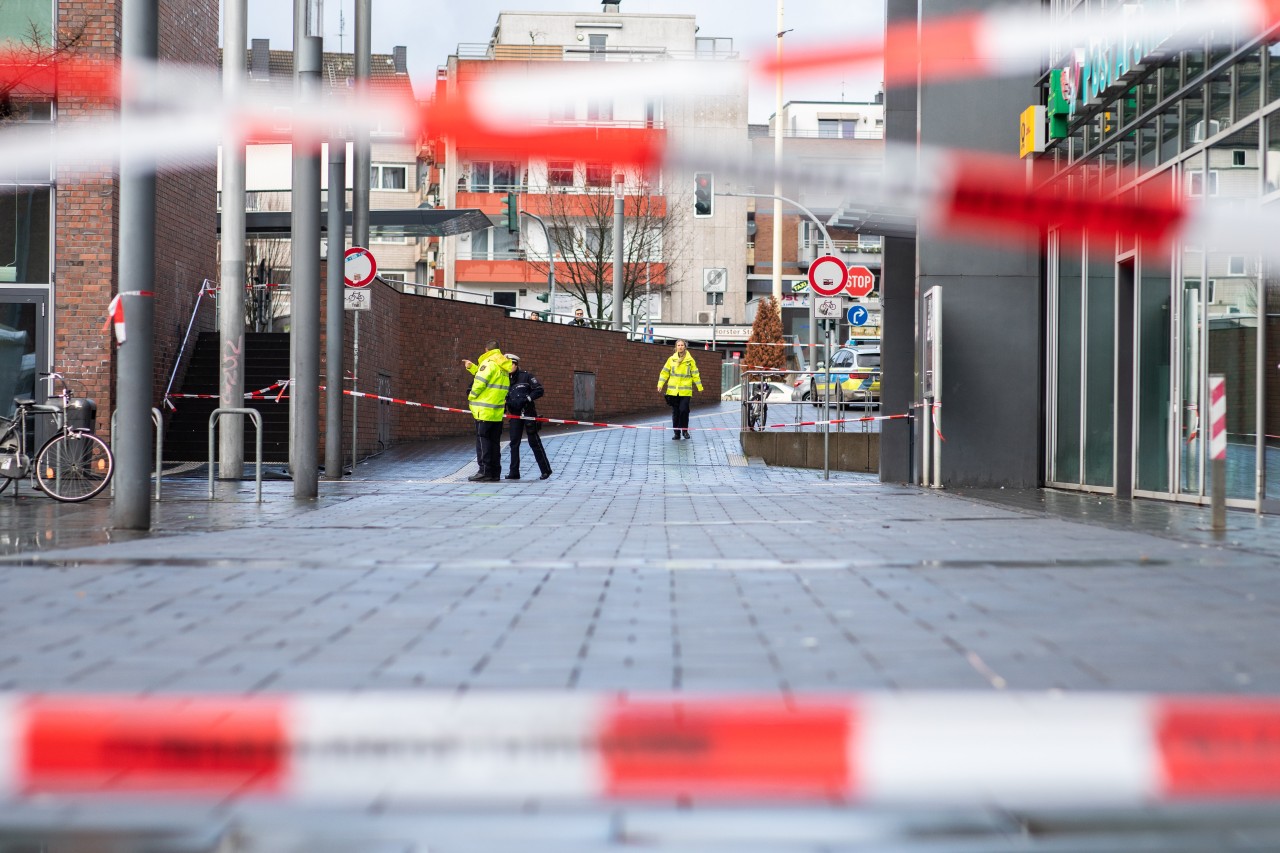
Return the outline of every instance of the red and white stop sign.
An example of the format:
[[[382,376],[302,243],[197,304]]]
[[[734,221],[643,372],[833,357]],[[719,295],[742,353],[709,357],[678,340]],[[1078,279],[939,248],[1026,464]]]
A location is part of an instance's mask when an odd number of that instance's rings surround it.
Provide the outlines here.
[[[875,276],[866,266],[853,266],[848,268],[848,278],[846,288],[848,293],[855,298],[865,297],[874,289]]]

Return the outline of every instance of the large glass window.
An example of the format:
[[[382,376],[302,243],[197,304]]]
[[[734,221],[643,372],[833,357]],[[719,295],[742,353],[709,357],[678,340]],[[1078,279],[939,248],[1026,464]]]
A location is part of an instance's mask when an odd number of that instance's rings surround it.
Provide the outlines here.
[[[35,397],[36,358],[37,310],[39,306],[33,302],[0,301],[0,416],[12,417],[15,410],[14,398],[20,396]]]
[[[1187,494],[1200,494],[1202,453],[1208,421],[1208,414],[1203,397],[1202,353],[1204,336],[1203,331],[1204,302],[1211,296],[1203,275],[1204,252],[1197,248],[1187,248],[1182,255],[1182,321],[1180,333],[1181,353],[1181,398],[1179,408],[1178,443],[1181,473],[1180,490]]]
[[[470,167],[470,192],[505,192],[520,189],[517,180],[518,168],[516,162],[507,161],[473,161]]]
[[[0,283],[31,283],[48,284],[50,277],[50,189],[46,187],[0,186]]]
[[[52,0],[5,0],[0,7],[0,44],[7,42],[15,42],[28,47],[49,47],[52,42],[52,30],[53,4]]]
[[[1140,249],[1137,309],[1137,326],[1138,338],[1136,350],[1137,373],[1136,434],[1136,489],[1154,492],[1169,492],[1169,447],[1171,295],[1167,249],[1143,243]]]
[[[1229,74],[1217,77],[1209,82],[1207,89],[1209,100],[1209,126],[1210,130],[1206,133],[1206,137],[1227,128],[1231,123],[1231,112],[1232,80]]]
[[[1268,371],[1265,387],[1265,400],[1263,430],[1264,435],[1265,497],[1272,500],[1280,499],[1280,371]],[[1265,327],[1265,365],[1280,365],[1280,265],[1268,263],[1265,269],[1265,301],[1264,305]]]
[[[1088,243],[1085,333],[1085,407],[1084,482],[1090,486],[1113,486],[1114,448],[1115,340],[1115,306],[1116,292],[1114,240],[1110,236],[1098,237],[1091,235]]]
[[[1178,108],[1176,106],[1162,114],[1161,122],[1161,132],[1159,156],[1160,162],[1165,163],[1174,160],[1180,151],[1179,142],[1181,131],[1181,126]]]
[[[1205,103],[1203,95],[1203,89],[1198,87],[1189,91],[1183,102],[1184,118],[1184,132],[1183,149],[1188,148],[1202,141],[1218,131],[1214,128],[1206,129],[1205,120]]]
[[[1235,77],[1236,100],[1235,121],[1240,120],[1257,110],[1260,106],[1262,62],[1260,50],[1242,58],[1236,66]]]
[[[1080,240],[1060,235],[1058,249],[1057,303],[1056,404],[1054,480],[1064,483],[1079,483],[1081,471],[1080,458],[1082,389],[1081,350],[1082,293],[1082,248]]]

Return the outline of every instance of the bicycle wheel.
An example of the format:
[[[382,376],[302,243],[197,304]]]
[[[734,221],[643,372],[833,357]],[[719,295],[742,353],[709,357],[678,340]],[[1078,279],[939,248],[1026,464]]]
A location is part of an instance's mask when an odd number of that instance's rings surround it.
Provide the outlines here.
[[[11,481],[12,481],[10,477],[0,476],[0,493],[2,493],[8,488]]]
[[[78,502],[90,499],[101,492],[107,485],[113,472],[113,458],[105,442],[90,433],[73,432],[56,435],[42,447],[36,459],[35,474],[37,485],[55,499],[66,502]]]

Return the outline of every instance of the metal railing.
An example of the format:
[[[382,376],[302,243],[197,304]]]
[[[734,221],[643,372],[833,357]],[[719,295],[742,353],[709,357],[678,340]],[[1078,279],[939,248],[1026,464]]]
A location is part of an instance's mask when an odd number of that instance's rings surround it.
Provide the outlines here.
[[[262,465],[263,447],[261,414],[255,409],[244,407],[216,408],[210,415],[208,431],[208,496],[211,501],[215,496],[215,433],[221,417],[228,415],[248,415],[255,426],[256,474],[256,501],[262,503]]]
[[[163,431],[163,414],[159,408],[151,407],[152,422],[155,432],[155,477],[154,500],[161,500],[162,488]],[[109,428],[111,444],[114,448],[116,435],[117,411],[113,410],[111,414]],[[114,495],[115,482],[113,478],[110,488],[110,494]]]

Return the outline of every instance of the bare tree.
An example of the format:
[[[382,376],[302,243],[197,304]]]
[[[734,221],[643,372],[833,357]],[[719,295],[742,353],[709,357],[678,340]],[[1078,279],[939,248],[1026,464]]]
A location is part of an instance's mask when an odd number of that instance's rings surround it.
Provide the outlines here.
[[[553,190],[547,195],[549,207],[545,218],[550,232],[551,250],[558,255],[555,269],[557,288],[572,294],[595,324],[604,324],[611,309],[613,289],[613,257],[614,196],[612,187],[582,187],[588,184],[581,166],[574,186],[559,194]],[[635,182],[623,185],[625,194],[622,284],[624,306],[642,301],[647,290],[656,296],[680,282],[671,260],[684,256],[688,241],[688,231],[680,227],[669,197],[653,196],[648,186]],[[546,259],[529,258],[534,269],[545,275],[550,270]],[[664,263],[665,274],[655,280],[652,267]]]
[[[55,80],[64,77],[74,87],[75,74],[64,74],[62,68],[78,51],[85,34],[85,23],[75,27],[61,27],[55,42],[52,32],[33,19],[28,18],[16,34],[7,38],[0,32],[0,62],[4,66],[0,72],[0,122],[24,121],[33,118],[49,118],[51,106],[57,95]],[[7,3],[0,0],[0,20],[5,20]]]

